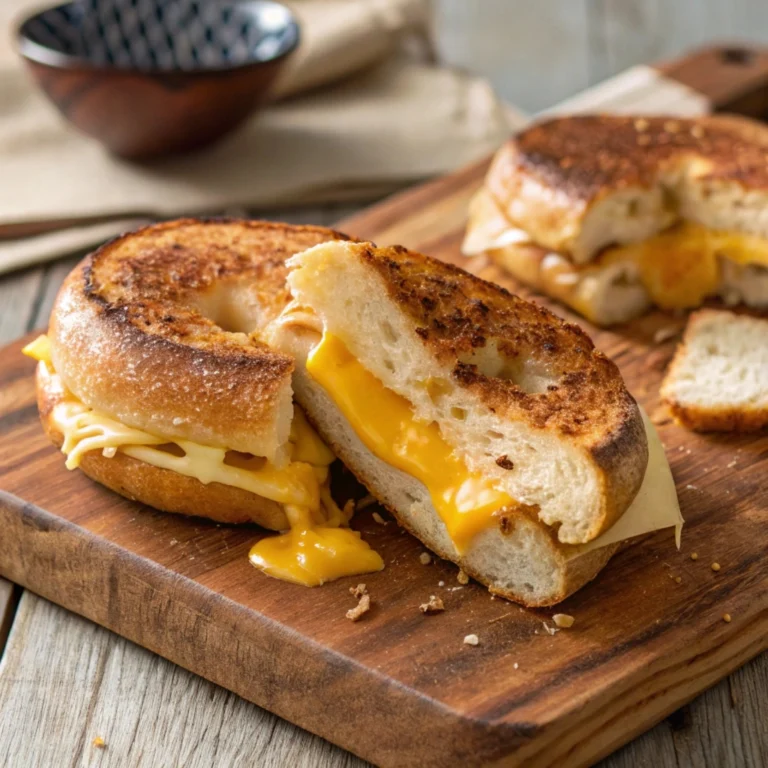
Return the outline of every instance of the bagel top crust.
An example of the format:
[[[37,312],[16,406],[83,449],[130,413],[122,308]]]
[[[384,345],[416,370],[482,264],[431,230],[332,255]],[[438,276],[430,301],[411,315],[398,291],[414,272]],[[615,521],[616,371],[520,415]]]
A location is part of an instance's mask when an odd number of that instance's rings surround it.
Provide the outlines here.
[[[458,361],[452,375],[459,384],[474,391],[483,404],[502,417],[523,420],[535,428],[553,430],[594,451],[608,451],[621,456],[645,443],[644,430],[637,404],[628,392],[617,366],[595,347],[583,329],[566,322],[539,305],[521,299],[500,286],[481,279],[453,266],[399,246],[379,249],[363,243],[355,247],[362,260],[379,272],[393,301],[414,323],[418,337],[437,359],[447,363]],[[530,361],[553,381],[543,392],[529,393],[517,383],[511,370],[509,376],[483,373],[482,350],[492,344],[495,353],[510,361]]]
[[[84,259],[67,278],[54,304],[49,331],[54,365],[67,388],[90,407],[102,411],[127,424],[170,439],[183,439],[283,461],[292,415],[292,359],[260,342],[257,335],[288,304],[285,259],[311,246],[347,236],[327,228],[254,221],[186,219],[150,226],[114,239]]]
[[[486,178],[486,186],[513,225],[527,232],[538,245],[573,256],[578,263],[587,260],[606,243],[585,232],[587,216],[609,197],[625,195],[623,205],[631,205],[629,196],[641,190],[660,192],[655,213],[656,231],[669,225],[679,212],[714,228],[721,228],[729,203],[723,198],[717,210],[709,210],[720,193],[737,198],[749,192],[763,197],[768,191],[768,129],[763,125],[745,118],[718,115],[691,119],[595,115],[557,118],[540,122],[519,133],[498,151]],[[627,221],[633,214],[620,208],[610,211],[610,217]],[[763,220],[758,216],[735,229],[751,230]],[[624,242],[620,230],[615,231],[617,241]]]

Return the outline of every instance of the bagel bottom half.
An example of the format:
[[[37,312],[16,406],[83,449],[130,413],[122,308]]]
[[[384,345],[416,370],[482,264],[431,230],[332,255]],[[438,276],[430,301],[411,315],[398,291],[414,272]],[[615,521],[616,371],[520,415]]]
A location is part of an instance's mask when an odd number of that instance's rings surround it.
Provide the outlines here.
[[[79,467],[89,477],[125,497],[169,513],[188,514],[194,509],[194,515],[209,518],[215,521],[234,524],[252,522],[271,530],[286,530],[289,524],[282,504],[243,489],[214,482],[205,484],[194,478],[135,459],[119,451],[109,458],[96,450],[83,454]],[[64,435],[57,427],[53,418],[54,407],[65,400],[66,394],[57,375],[49,370],[45,362],[39,362],[36,378],[37,402],[43,430],[58,449],[63,445]]]

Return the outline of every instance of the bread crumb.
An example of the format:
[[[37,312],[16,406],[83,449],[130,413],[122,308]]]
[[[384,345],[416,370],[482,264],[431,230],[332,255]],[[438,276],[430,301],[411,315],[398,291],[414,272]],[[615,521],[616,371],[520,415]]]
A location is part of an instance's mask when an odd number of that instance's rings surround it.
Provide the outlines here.
[[[350,587],[349,591],[352,595],[358,599],[367,593],[367,589],[366,584],[360,583],[355,587]]]
[[[362,616],[370,610],[371,601],[370,600],[370,595],[366,593],[361,595],[357,606],[351,609],[346,612],[346,617],[354,622],[358,621]]]
[[[670,326],[661,328],[656,331],[653,338],[654,342],[658,344],[663,343],[678,335],[679,329],[673,326]]]
[[[711,569],[716,572],[721,570],[721,567],[719,563],[715,562],[714,561],[711,565]]]
[[[664,123],[664,130],[670,133],[677,133],[680,129],[680,123],[673,120],[669,120]]]
[[[103,749],[106,748],[106,742],[101,736],[97,736],[93,739],[92,744],[94,747]]]
[[[425,614],[433,614],[441,612],[445,610],[444,604],[441,598],[431,595],[428,602],[420,605],[419,610]]]
[[[457,581],[462,585],[467,585],[469,582],[469,577],[464,571],[460,569],[457,575]]]
[[[733,468],[735,465],[736,467],[737,462],[738,461],[734,460],[727,464],[727,468]]]
[[[725,613],[722,618],[725,623],[730,623],[732,619],[731,615],[729,613]]]
[[[676,576],[675,579],[674,579],[677,584],[679,584],[682,582],[682,578],[680,576]]]
[[[637,144],[640,146],[645,146],[649,144],[651,140],[650,136],[644,134],[644,135],[639,136],[637,139]]]
[[[428,565],[431,563],[432,559],[431,555],[427,552],[422,552],[419,557],[419,560],[422,565]]]
[[[513,667],[515,670],[519,669],[519,665],[516,661],[513,665]]]
[[[477,646],[479,643],[479,637],[475,634],[469,634],[464,637],[463,642],[464,644],[472,646]]]
[[[440,587],[444,587],[445,586],[445,582],[442,580],[441,579],[438,583],[439,588]]]
[[[170,540],[170,546],[174,546],[178,544],[179,543],[177,539],[174,538]]]
[[[568,628],[572,627],[575,621],[574,617],[570,615],[566,614],[554,614],[552,619],[556,626],[560,628]]]
[[[360,511],[376,503],[377,501],[375,497],[369,494],[357,501],[356,506],[356,510]],[[383,520],[380,515],[375,511],[373,515],[378,523],[380,518]]]
[[[694,561],[696,561],[697,560],[699,556],[697,552],[692,552],[690,556],[690,559]]]
[[[552,636],[558,631],[559,631],[557,628],[551,627],[545,622],[543,622],[543,625],[547,633]]]
[[[634,121],[634,127],[637,132],[643,132],[647,130],[649,126],[649,124],[647,120],[643,118],[639,118]]]
[[[372,517],[374,521],[378,524],[383,525],[387,525],[387,521],[377,512],[373,512]]]
[[[691,127],[690,133],[693,137],[699,139],[704,136],[704,131],[702,127],[698,125]]]

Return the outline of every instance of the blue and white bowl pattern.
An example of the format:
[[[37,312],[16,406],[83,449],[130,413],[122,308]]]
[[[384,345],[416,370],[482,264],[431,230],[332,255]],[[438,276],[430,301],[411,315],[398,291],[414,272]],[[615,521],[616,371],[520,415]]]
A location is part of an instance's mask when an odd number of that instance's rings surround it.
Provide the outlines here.
[[[279,4],[262,0],[245,0],[229,2],[222,0],[80,0],[42,12],[24,25],[24,33],[34,42],[63,55],[87,61],[88,65],[147,71],[184,71],[224,69],[273,60],[293,50],[298,41],[299,30],[288,9]]]

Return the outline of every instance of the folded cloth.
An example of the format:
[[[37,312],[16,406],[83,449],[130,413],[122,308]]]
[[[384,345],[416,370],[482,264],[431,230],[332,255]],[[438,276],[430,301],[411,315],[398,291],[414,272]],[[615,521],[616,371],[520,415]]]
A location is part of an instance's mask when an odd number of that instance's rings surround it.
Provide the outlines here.
[[[0,273],[58,256],[65,241],[74,249],[87,247],[108,236],[124,230],[126,219],[164,217],[222,210],[236,205],[252,209],[367,198],[449,170],[491,152],[508,134],[514,120],[485,81],[405,55],[400,46],[407,33],[428,37],[428,0],[306,0],[293,4],[303,23],[303,46],[276,88],[282,98],[252,117],[243,127],[205,151],[147,164],[135,164],[108,155],[98,143],[83,136],[67,124],[27,78],[15,56],[0,49],[0,207]],[[50,232],[75,227],[63,238],[50,238]],[[30,0],[10,0],[17,11]],[[9,17],[5,3],[0,14]]]

